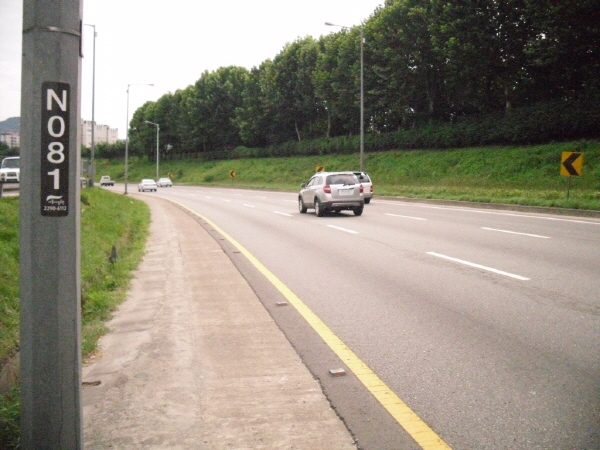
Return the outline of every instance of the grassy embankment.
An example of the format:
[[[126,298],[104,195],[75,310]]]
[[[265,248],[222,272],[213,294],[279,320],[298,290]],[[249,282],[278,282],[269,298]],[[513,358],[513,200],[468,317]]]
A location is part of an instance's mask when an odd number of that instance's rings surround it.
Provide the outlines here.
[[[81,190],[81,273],[82,295],[82,351],[85,356],[95,351],[98,339],[106,330],[104,323],[110,316],[111,312],[125,297],[133,269],[137,266],[142,256],[149,222],[149,210],[143,202],[97,188]],[[19,394],[17,387],[17,377],[19,334],[19,307],[18,294],[19,288],[18,197],[7,197],[0,200],[0,303],[0,367],[2,375],[0,379],[0,448],[16,448],[18,441]],[[108,260],[113,244],[117,250],[117,261],[113,265]]]
[[[376,195],[499,203],[600,210],[600,141],[580,141],[527,147],[493,147],[435,151],[397,151],[365,153],[365,170],[370,173],[374,181]],[[229,186],[297,191],[301,182],[306,181],[314,172],[316,166],[323,166],[328,170],[357,170],[359,163],[358,154],[279,158],[261,158],[220,161],[173,161],[163,160],[160,164],[160,177],[172,172],[174,184]],[[562,151],[577,151],[585,154],[582,176],[569,178],[559,175]],[[145,158],[130,158],[128,177],[130,183],[136,184],[142,178],[155,178],[156,163]],[[108,174],[120,182],[124,177],[123,161],[98,160],[96,175]],[[234,179],[228,178],[231,170],[237,171]],[[568,200],[567,193],[569,181],[570,187]]]

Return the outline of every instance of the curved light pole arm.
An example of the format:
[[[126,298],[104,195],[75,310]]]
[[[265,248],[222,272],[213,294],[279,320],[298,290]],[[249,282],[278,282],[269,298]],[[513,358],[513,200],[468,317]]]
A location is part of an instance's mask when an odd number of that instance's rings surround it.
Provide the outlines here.
[[[360,30],[360,96],[360,171],[363,172],[364,170],[364,39],[363,28],[361,25]]]

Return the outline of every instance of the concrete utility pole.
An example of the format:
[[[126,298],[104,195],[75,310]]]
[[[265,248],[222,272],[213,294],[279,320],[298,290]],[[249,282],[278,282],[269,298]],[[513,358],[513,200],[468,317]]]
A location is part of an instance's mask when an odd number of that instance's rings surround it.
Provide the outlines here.
[[[21,364],[20,380],[21,396],[21,447],[26,450],[41,449],[82,449],[81,375],[80,246],[80,138],[79,134],[80,104],[82,0],[23,0],[23,40],[21,117],[20,249],[20,286],[21,320],[20,354]]]

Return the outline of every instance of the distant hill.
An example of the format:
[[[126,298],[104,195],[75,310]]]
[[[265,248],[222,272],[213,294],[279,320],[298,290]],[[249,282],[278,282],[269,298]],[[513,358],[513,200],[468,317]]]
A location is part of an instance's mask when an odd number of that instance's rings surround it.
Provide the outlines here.
[[[0,132],[20,132],[20,117],[11,117],[13,118],[8,118],[7,120],[0,122]]]

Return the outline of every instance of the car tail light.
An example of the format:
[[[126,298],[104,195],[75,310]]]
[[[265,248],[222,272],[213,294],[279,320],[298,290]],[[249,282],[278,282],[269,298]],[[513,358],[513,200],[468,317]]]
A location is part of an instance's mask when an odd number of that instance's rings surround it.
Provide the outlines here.
[[[324,185],[323,190],[325,193],[329,194],[331,193],[331,189],[330,185]]]
[[[362,184],[360,186],[360,193],[364,193],[364,188]]]

